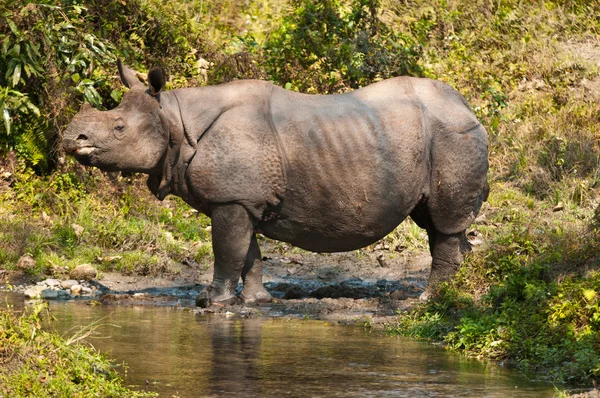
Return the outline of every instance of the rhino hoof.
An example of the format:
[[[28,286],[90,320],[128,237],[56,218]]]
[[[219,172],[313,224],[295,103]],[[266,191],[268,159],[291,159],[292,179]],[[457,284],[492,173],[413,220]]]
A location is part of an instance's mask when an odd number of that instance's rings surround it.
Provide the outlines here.
[[[270,293],[263,289],[246,295],[242,290],[241,297],[243,304],[251,304],[268,303],[272,301],[272,297]]]
[[[207,308],[211,306],[217,306],[234,305],[239,302],[239,298],[235,295],[227,296],[221,296],[211,297],[210,292],[205,290],[200,292],[196,298],[196,307]]]

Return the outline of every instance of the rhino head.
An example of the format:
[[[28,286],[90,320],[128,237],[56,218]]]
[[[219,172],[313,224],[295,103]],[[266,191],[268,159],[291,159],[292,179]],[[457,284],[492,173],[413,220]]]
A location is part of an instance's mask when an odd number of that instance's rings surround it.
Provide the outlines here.
[[[158,95],[165,85],[165,74],[163,68],[153,68],[148,75],[149,86],[147,88],[138,80],[134,71],[119,61],[117,63],[121,79],[125,86],[130,88],[117,108],[107,111],[96,110],[86,103],[81,108],[64,132],[62,144],[65,151],[76,158],[81,164],[97,167],[105,171],[123,171],[140,172],[151,174],[159,167],[169,141],[168,124],[161,115],[160,96]]]

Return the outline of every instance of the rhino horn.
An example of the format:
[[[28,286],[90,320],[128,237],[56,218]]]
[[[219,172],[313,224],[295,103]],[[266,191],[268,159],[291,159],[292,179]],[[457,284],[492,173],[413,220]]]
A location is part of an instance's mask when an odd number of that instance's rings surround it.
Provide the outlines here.
[[[131,89],[138,88],[143,88],[142,84],[137,77],[137,73],[126,65],[122,64],[121,60],[117,58],[117,65],[119,73],[121,80],[126,87]]]

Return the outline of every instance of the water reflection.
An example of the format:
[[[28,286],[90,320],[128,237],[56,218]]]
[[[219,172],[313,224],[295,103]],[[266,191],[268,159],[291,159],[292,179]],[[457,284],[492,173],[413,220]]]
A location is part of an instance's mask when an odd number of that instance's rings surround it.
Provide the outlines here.
[[[467,397],[502,397],[511,396],[528,397],[553,396],[552,386],[532,382],[515,372],[452,355],[440,348],[404,339],[370,335],[359,328],[334,325],[314,321],[306,322],[277,319],[247,319],[201,316],[192,312],[162,308],[140,307],[92,307],[74,303],[51,303],[51,312],[57,320],[51,326],[61,332],[73,333],[73,328],[103,319],[95,337],[87,340],[96,347],[129,365],[125,381],[140,388],[156,390],[161,396],[198,397],[377,397],[381,396],[410,397],[462,396]]]

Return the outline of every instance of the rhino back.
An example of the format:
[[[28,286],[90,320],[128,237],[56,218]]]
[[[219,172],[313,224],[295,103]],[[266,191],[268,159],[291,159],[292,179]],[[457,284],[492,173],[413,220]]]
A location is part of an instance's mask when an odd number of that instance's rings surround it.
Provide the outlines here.
[[[271,109],[273,125],[280,139],[285,158],[287,183],[283,206],[278,219],[260,224],[267,236],[288,241],[303,248],[319,251],[338,251],[363,247],[383,237],[408,216],[427,187],[429,172],[429,132],[422,106],[405,79],[392,79],[347,94],[328,96],[315,96],[293,93],[277,88],[273,90]]]

